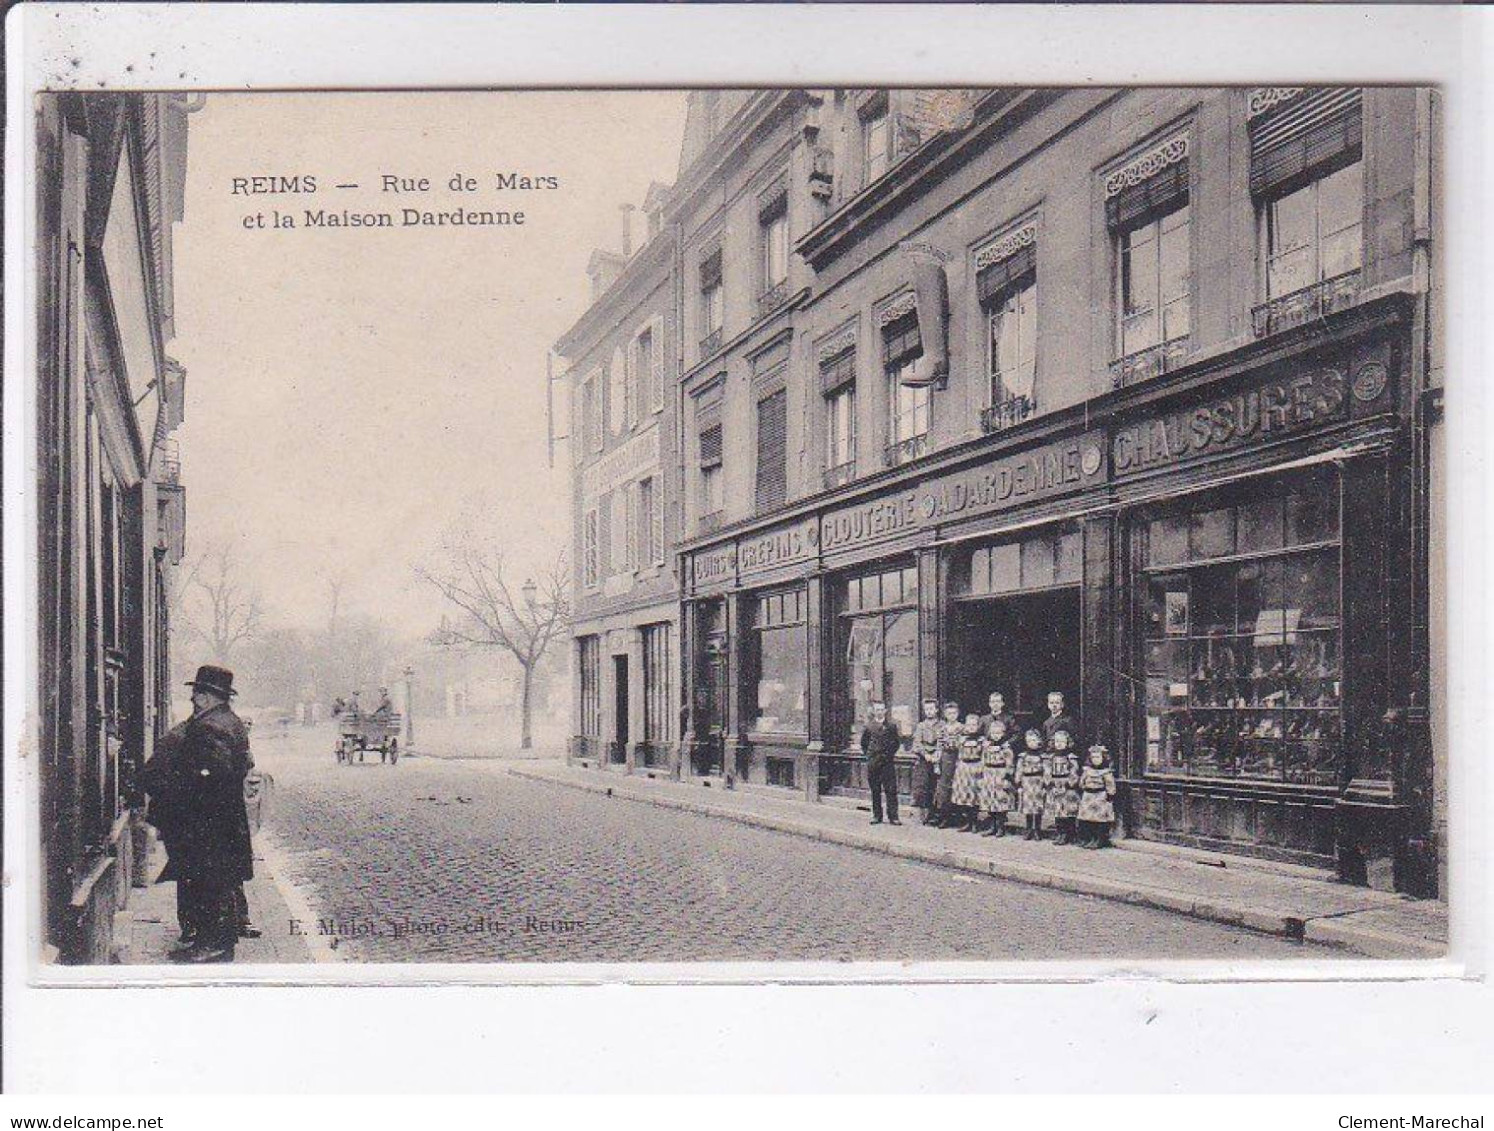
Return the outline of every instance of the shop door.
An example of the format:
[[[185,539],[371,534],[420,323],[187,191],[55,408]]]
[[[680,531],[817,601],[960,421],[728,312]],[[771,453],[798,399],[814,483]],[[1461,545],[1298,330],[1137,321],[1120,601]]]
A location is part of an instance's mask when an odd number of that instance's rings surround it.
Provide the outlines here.
[[[696,771],[701,774],[722,772],[724,768],[724,732],[727,720],[728,669],[728,652],[724,602],[713,602],[700,608],[701,645],[697,665],[697,685],[695,699]]]
[[[1001,690],[1021,726],[1037,725],[1046,715],[1046,695],[1051,691],[1062,691],[1069,709],[1081,726],[1081,608],[1079,587],[1065,587],[1052,590],[964,601],[957,606],[951,629],[947,683],[964,712],[985,712],[989,692]]]
[[[615,727],[612,761],[619,763],[626,761],[626,750],[630,739],[629,700],[630,694],[628,656],[618,654],[614,659],[614,673],[615,707],[614,711]]]

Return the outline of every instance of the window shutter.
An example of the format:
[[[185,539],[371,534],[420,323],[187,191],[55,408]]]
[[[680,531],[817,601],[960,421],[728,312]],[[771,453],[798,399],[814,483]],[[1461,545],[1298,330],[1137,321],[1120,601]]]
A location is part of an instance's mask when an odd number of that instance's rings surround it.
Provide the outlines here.
[[[717,466],[722,463],[722,426],[719,422],[704,428],[700,434],[700,464],[702,468]]]
[[[769,509],[782,505],[786,499],[787,398],[786,389],[781,389],[758,402],[758,431],[756,485],[756,502],[758,511]]]
[[[662,492],[656,488],[652,491],[653,501],[651,511],[650,549],[649,560],[655,564],[662,563],[665,557],[664,544],[665,544],[664,529],[665,518]]]
[[[1333,88],[1306,92],[1270,112],[1260,114],[1250,122],[1251,157],[1250,188],[1255,195],[1277,191],[1327,165],[1347,165],[1360,158],[1362,151],[1362,90]]]
[[[1184,157],[1147,178],[1124,188],[1106,200],[1107,222],[1112,229],[1128,228],[1147,217],[1172,211],[1186,203],[1189,189],[1189,160]]]
[[[701,280],[700,285],[702,290],[707,290],[720,284],[722,280],[722,250],[718,247],[704,257],[701,263],[700,272]]]
[[[623,423],[624,428],[631,427],[638,417],[638,383],[639,379],[636,352],[637,343],[635,338],[633,346],[625,351],[624,360],[625,369]]]
[[[884,357],[886,367],[891,368],[912,360],[922,355],[922,343],[916,312],[911,312],[890,323],[883,329]]]
[[[599,576],[604,578],[612,573],[611,515],[613,495],[609,493],[602,497],[599,503],[598,544]]]
[[[854,382],[856,376],[855,363],[855,349],[851,347],[822,362],[820,368],[821,390],[827,395],[838,391],[841,387]]]
[[[781,176],[759,196],[759,217],[761,223],[766,224],[786,213],[788,198],[787,176]]]
[[[1036,250],[1034,245],[1028,244],[1012,254],[982,269],[977,276],[977,291],[980,303],[989,305],[1003,297],[1006,292],[1035,272],[1036,262]]]
[[[651,361],[650,384],[652,392],[652,407],[655,412],[662,411],[664,407],[665,393],[664,389],[665,381],[664,351],[662,337],[662,319],[656,317],[651,321],[649,336],[651,347]]]

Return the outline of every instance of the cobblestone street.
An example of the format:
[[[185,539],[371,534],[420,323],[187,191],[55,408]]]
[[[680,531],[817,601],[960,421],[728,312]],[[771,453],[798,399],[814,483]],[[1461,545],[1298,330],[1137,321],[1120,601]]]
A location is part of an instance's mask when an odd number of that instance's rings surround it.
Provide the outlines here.
[[[288,856],[289,879],[305,891],[318,917],[334,928],[337,950],[357,961],[458,961],[927,960],[1134,958],[1325,958],[1333,952],[1158,911],[968,875],[693,814],[670,811],[508,776],[502,762],[405,758],[396,766],[335,764],[329,730],[256,741],[256,758],[277,780],[269,826]]]

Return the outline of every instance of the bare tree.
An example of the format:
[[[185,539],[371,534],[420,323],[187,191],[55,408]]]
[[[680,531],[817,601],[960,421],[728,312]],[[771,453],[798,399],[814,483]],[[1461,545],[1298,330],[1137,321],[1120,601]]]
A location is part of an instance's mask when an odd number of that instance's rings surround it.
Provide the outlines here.
[[[538,581],[525,581],[518,601],[508,583],[502,551],[470,535],[446,538],[438,567],[416,567],[417,576],[436,588],[460,613],[455,624],[446,618],[431,637],[432,643],[446,647],[499,648],[511,654],[521,667],[521,749],[532,748],[532,697],[535,672],[551,643],[565,629],[570,613],[568,568],[563,550]]]
[[[227,664],[238,647],[258,634],[263,624],[264,612],[260,595],[245,579],[236,543],[226,541],[204,550],[186,574],[182,597],[184,617],[188,628],[204,644],[214,663]]]

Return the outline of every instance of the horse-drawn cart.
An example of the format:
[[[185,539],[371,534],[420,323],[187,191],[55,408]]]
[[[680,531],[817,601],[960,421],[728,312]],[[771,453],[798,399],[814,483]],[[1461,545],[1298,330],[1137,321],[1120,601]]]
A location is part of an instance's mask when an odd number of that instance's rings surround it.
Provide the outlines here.
[[[335,752],[338,763],[345,764],[363,762],[368,751],[378,750],[381,763],[396,764],[399,756],[399,737],[402,727],[402,715],[395,712],[378,712],[370,713],[348,710],[339,715],[339,736]]]

